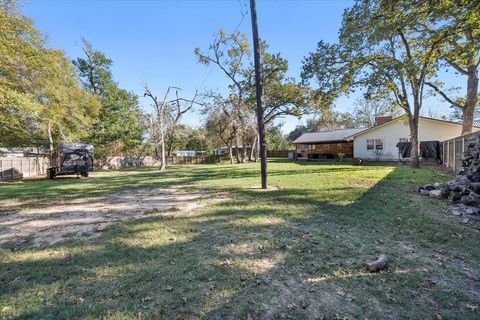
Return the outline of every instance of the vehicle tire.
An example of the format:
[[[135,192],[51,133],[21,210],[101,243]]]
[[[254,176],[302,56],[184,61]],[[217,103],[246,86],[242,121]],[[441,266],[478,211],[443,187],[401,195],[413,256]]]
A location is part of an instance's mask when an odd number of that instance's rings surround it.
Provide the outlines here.
[[[89,173],[87,172],[83,172],[81,173],[82,177],[88,177],[89,175]]]

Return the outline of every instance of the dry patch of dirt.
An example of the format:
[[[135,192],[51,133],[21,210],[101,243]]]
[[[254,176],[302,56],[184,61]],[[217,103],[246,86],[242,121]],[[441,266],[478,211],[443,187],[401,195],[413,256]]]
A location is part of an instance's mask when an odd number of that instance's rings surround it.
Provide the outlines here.
[[[54,244],[70,236],[79,236],[92,237],[100,235],[106,227],[111,224],[154,215],[170,216],[193,215],[209,201],[220,201],[228,198],[227,194],[200,192],[190,192],[180,189],[160,189],[141,189],[125,190],[109,194],[101,198],[72,200],[67,203],[61,202],[42,205],[38,207],[19,211],[11,207],[11,212],[5,207],[0,216],[0,245],[7,242],[20,243],[30,242],[35,247]]]

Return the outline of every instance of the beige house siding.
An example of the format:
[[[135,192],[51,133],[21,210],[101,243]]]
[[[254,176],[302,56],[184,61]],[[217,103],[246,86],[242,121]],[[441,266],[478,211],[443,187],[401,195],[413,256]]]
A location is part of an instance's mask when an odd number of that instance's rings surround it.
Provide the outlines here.
[[[396,146],[401,138],[410,138],[410,132],[407,117],[402,117],[389,123],[356,135],[354,138],[354,157],[377,160],[398,160],[398,149]],[[462,126],[458,124],[433,120],[431,119],[419,118],[419,141],[431,141],[436,140],[441,141],[454,138],[461,135]],[[383,150],[367,150],[367,139],[383,139]]]

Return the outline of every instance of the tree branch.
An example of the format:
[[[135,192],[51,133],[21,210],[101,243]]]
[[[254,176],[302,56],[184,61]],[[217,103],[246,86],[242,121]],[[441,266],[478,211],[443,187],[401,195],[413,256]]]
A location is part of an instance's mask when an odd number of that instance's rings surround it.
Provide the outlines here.
[[[430,82],[425,82],[425,84],[433,89],[443,97],[446,101],[459,108],[463,109],[465,107],[460,104],[456,102],[451,99],[438,87],[432,83]]]
[[[458,64],[451,60],[447,58],[445,58],[445,61],[459,72],[464,75],[468,75],[468,72],[458,65]]]

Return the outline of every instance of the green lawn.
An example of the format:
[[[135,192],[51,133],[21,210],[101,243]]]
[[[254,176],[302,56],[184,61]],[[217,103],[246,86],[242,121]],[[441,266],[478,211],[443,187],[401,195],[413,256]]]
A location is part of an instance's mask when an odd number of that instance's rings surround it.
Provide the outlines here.
[[[298,164],[273,159],[269,164],[269,184],[277,187],[269,191],[259,191],[259,164],[234,165],[176,166],[163,173],[153,168],[97,172],[87,179],[62,178],[51,181],[41,180],[0,185],[0,205],[14,202],[24,208],[65,202],[78,197],[98,198],[121,189],[186,186],[188,190],[229,192],[230,199],[211,203],[193,214],[173,216],[152,216],[111,226],[98,238],[71,237],[56,245],[34,249],[10,243],[0,248],[0,318],[65,319],[81,318],[142,319],[176,318],[181,319],[301,319],[334,318],[363,319],[435,319],[438,315],[445,319],[478,319],[480,295],[480,241],[478,225],[463,223],[449,213],[447,202],[421,197],[413,192],[416,185],[448,179],[440,173],[424,169],[413,170],[403,167],[369,165],[356,168],[346,164]],[[375,274],[366,273],[362,263],[383,253],[389,258],[389,270]]]

